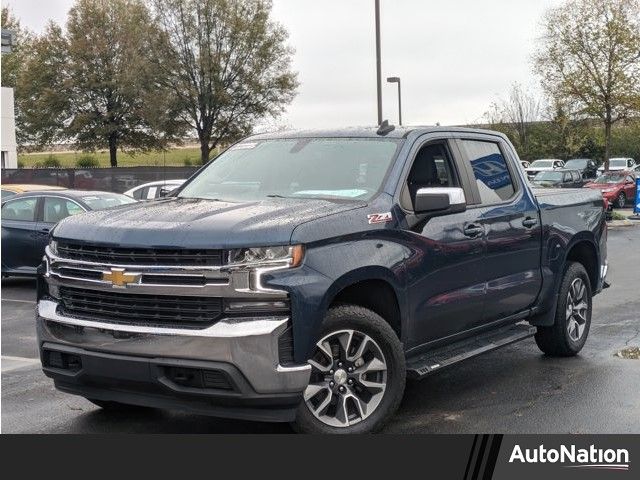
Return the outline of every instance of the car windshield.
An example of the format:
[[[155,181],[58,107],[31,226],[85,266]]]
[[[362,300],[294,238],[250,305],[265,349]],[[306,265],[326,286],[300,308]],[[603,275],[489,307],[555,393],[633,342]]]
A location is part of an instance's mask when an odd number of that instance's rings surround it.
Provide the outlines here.
[[[566,162],[565,167],[568,168],[583,168],[587,166],[588,162],[588,160],[584,159],[574,159]]]
[[[551,160],[536,160],[529,166],[533,168],[538,168],[543,167],[541,168],[548,167],[552,167],[553,165],[553,161]]]
[[[103,210],[125,204],[134,203],[137,201],[125,195],[113,193],[100,193],[98,194],[89,194],[81,197],[82,201],[88,205],[91,210]]]
[[[255,201],[270,197],[341,199],[368,200],[379,190],[402,142],[394,139],[336,138],[299,138],[242,142],[232,147],[212,162],[177,194],[181,198],[192,198],[215,199],[227,201]]]
[[[539,181],[562,181],[563,176],[563,172],[552,171],[548,171],[546,172],[541,172],[536,175],[534,179],[534,181],[538,182]]]
[[[621,182],[624,180],[625,176],[624,174],[606,174],[599,176],[594,182],[594,183],[601,184],[616,184]]]
[[[627,160],[625,159],[611,159],[610,162],[610,167],[626,167],[627,165]]]

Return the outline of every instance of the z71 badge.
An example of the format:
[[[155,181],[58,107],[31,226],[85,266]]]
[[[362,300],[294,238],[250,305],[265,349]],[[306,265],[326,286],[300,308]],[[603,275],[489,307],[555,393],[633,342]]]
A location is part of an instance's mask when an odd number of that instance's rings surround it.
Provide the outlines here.
[[[392,213],[390,212],[385,212],[387,213],[370,214],[367,216],[369,225],[370,224],[378,224],[387,223],[392,221]]]

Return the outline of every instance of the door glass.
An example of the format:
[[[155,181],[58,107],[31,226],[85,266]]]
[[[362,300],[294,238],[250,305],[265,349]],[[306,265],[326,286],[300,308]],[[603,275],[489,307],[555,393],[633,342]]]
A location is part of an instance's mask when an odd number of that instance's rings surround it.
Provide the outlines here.
[[[37,201],[37,197],[28,197],[30,198],[18,199],[6,202],[2,207],[2,220],[8,220],[27,221],[31,222],[35,221],[35,214]]]
[[[66,199],[54,197],[45,197],[44,202],[44,216],[43,221],[46,223],[56,223],[69,216],[78,214],[83,212],[83,209],[76,204],[76,203]]]
[[[462,144],[471,163],[480,195],[482,204],[491,204],[505,201],[512,197],[515,193],[515,189],[513,181],[505,159],[497,143],[486,141],[466,140],[462,140]]]
[[[421,148],[416,156],[407,180],[407,185],[411,196],[412,202],[415,197],[418,190],[424,188],[449,187],[457,186],[457,182],[453,173],[451,161],[443,144],[431,144]]]

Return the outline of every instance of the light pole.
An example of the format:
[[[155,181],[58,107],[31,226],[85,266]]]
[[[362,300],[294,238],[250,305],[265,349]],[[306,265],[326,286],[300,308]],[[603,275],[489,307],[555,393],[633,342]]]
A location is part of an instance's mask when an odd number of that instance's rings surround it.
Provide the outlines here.
[[[401,81],[400,77],[389,77],[388,79],[387,77],[387,82],[392,83],[397,83],[398,87],[398,104],[399,122],[399,126],[402,126],[402,106],[401,85]]]
[[[380,0],[375,0],[375,13],[376,35],[376,59],[377,81],[377,103],[378,125],[382,124],[382,81],[381,58],[381,50],[380,27]]]

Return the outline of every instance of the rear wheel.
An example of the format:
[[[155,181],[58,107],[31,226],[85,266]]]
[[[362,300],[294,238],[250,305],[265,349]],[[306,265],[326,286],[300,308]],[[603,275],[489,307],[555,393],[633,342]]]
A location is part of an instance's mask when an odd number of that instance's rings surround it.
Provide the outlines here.
[[[624,208],[624,207],[626,204],[626,196],[624,192],[620,192],[616,200],[616,207],[619,208]]]
[[[398,407],[404,392],[406,372],[404,352],[396,333],[382,318],[370,310],[358,306],[342,305],[330,309],[324,321],[319,339],[309,362],[312,367],[310,382],[304,393],[304,398],[298,410],[294,428],[304,433],[366,433],[380,429]]]
[[[592,309],[592,292],[589,278],[586,271],[582,265],[572,261],[567,267],[561,284],[554,325],[547,327],[538,327],[535,339],[539,348],[546,354],[554,356],[573,356],[580,352],[586,341],[590,328]]]

